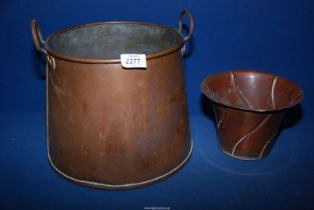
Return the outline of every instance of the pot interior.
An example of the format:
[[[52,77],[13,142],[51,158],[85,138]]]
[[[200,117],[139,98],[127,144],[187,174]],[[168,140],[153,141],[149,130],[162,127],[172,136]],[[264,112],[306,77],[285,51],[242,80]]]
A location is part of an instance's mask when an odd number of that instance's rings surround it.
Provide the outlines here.
[[[159,25],[134,23],[128,22],[117,22],[113,23],[86,24],[75,28],[65,30],[55,34],[50,37],[47,42],[46,45],[47,50],[53,52],[67,56],[80,58],[101,59],[119,59],[121,54],[144,54],[148,55],[172,48],[177,46],[183,44],[184,40],[182,36],[174,29]]]
[[[227,72],[219,73],[205,79],[202,83],[202,92],[210,99],[215,102],[226,106],[251,111],[271,111],[289,108],[299,103],[303,98],[304,94],[301,88],[292,82],[276,75],[253,71],[231,71]]]

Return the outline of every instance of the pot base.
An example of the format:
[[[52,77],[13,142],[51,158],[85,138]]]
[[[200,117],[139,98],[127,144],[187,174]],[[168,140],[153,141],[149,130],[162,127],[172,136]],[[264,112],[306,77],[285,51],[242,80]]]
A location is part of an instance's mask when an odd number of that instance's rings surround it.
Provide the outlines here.
[[[240,160],[260,160],[264,158],[266,155],[267,157],[267,154],[263,156],[259,157],[255,157],[241,156],[232,155],[232,154],[228,152],[221,148],[220,148],[224,154],[228,155],[229,157],[234,158]]]
[[[91,181],[77,179],[66,174],[57,168],[53,163],[48,152],[48,158],[49,162],[52,167],[59,175],[72,182],[83,186],[88,187],[102,189],[117,190],[130,189],[149,185],[160,181],[170,176],[176,172],[188,161],[191,156],[193,148],[193,142],[191,139],[191,145],[190,150],[187,156],[186,157],[180,164],[170,171],[160,176],[146,181],[135,183],[131,183],[115,185],[102,183]]]

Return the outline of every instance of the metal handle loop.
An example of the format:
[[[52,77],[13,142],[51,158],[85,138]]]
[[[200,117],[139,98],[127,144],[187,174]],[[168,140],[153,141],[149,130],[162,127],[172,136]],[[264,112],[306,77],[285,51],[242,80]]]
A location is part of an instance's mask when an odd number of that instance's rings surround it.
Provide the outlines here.
[[[46,55],[48,55],[46,50],[43,46],[45,45],[45,41],[42,36],[40,28],[38,23],[37,20],[33,19],[31,22],[31,25],[32,35],[35,47],[38,51],[44,53]]]
[[[185,14],[187,14],[189,18],[190,22],[190,28],[188,33],[184,38],[185,41],[189,40],[192,36],[194,29],[194,19],[191,13],[188,9],[185,9],[180,13],[179,18],[179,30],[178,28],[179,33],[181,33],[183,28],[182,20]]]

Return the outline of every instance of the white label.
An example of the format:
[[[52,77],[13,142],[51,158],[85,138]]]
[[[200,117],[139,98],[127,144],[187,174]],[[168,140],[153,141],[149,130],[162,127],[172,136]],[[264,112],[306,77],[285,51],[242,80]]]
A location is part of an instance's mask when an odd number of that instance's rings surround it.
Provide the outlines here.
[[[147,66],[146,59],[146,55],[144,54],[120,54],[121,63],[124,68],[146,68]]]

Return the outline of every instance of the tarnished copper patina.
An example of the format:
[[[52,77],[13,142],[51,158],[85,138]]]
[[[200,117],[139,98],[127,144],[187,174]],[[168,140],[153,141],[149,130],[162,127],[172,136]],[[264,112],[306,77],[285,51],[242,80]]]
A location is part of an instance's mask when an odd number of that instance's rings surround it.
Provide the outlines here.
[[[191,37],[193,30],[193,18],[189,11],[185,10],[180,14],[180,26],[179,31],[163,25],[139,22],[106,22],[86,24],[64,29],[48,37],[46,41],[42,38],[37,22],[32,20],[32,33],[36,48],[47,56],[47,140],[49,161],[54,169],[64,177],[76,183],[91,187],[111,189],[123,189],[141,186],[156,182],[174,173],[188,160],[192,150],[192,146],[189,128],[187,105],[183,68],[183,61],[182,50],[186,41]],[[126,69],[121,66],[120,57],[121,53],[146,54],[147,58],[147,69]],[[182,28],[181,21],[185,13],[190,17],[190,33],[185,37],[181,33]]]
[[[300,103],[304,96],[302,89],[294,83],[276,75],[254,71],[231,71],[219,73],[208,77],[202,82],[201,87],[202,91],[212,102],[216,117],[217,129],[219,136],[219,143],[223,152],[235,158],[249,160],[261,159],[269,153],[275,140],[280,124],[288,109]]]

